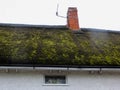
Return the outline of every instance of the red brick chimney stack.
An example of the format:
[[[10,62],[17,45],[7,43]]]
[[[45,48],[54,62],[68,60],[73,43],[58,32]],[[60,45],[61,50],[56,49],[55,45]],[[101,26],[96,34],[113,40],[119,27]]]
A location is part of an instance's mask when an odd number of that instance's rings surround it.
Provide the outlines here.
[[[68,8],[67,17],[67,24],[68,28],[75,31],[80,30],[79,25],[78,16],[77,12],[77,8],[75,7],[70,7]]]

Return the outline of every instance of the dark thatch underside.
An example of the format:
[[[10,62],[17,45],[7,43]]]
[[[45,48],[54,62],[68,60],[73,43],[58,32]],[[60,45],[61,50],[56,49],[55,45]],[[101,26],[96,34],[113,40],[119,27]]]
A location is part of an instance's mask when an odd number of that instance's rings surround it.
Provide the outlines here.
[[[120,32],[99,31],[96,31],[87,29],[83,29],[83,34],[74,33],[67,29],[57,29],[48,28],[50,29],[40,28],[36,28],[10,27],[0,27],[0,65],[11,64],[25,64],[44,65],[68,65],[97,66],[120,66]]]

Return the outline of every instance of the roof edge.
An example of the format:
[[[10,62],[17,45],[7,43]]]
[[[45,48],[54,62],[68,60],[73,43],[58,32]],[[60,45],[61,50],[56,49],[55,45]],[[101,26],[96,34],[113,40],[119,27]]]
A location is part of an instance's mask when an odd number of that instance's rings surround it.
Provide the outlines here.
[[[19,24],[5,23],[0,23],[0,27],[9,27],[22,28],[37,28],[48,29],[52,29],[50,28],[55,29],[66,29],[68,28],[64,25],[40,25],[26,24]]]
[[[17,67],[36,67],[41,68],[39,67],[44,67],[49,68],[47,67],[51,68],[49,67],[58,68],[92,68],[90,69],[95,68],[120,68],[120,66],[111,66],[113,65],[106,66],[108,65],[104,66],[106,65],[100,66],[96,66],[98,65],[94,66],[82,65],[43,65],[29,64],[2,64],[1,66],[0,64],[0,68],[3,67],[14,67],[12,68]]]

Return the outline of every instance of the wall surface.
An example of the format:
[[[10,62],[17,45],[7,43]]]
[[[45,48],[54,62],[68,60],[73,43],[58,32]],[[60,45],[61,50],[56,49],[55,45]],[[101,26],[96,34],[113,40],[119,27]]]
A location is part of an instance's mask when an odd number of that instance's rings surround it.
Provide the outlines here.
[[[56,74],[61,74],[61,73],[66,75],[67,76],[68,84],[66,85],[45,85],[44,82],[44,75],[47,74],[52,74],[52,72],[46,71],[48,72],[40,71],[21,71],[15,72],[14,70],[9,72],[1,71],[0,72],[0,90],[120,90],[120,71],[105,71],[101,74],[97,73],[99,72],[91,73],[87,72],[89,71],[70,72],[60,72]]]

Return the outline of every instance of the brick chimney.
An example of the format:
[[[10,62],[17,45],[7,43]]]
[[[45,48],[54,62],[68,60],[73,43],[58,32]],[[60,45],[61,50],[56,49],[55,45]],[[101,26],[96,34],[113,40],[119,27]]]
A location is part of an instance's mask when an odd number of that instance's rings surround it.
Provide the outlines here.
[[[69,29],[76,31],[80,29],[79,26],[78,16],[77,12],[77,8],[75,7],[70,7],[68,8],[67,17],[67,25]]]

